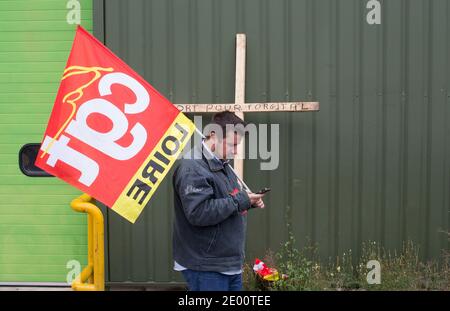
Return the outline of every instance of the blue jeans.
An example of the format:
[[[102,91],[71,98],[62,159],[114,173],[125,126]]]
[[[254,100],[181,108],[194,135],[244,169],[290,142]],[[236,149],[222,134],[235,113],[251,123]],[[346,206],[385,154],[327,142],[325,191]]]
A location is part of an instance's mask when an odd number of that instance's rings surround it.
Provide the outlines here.
[[[187,283],[189,291],[242,291],[242,274],[231,275],[227,275],[216,272],[212,272],[196,271],[188,269],[182,271],[183,276]]]

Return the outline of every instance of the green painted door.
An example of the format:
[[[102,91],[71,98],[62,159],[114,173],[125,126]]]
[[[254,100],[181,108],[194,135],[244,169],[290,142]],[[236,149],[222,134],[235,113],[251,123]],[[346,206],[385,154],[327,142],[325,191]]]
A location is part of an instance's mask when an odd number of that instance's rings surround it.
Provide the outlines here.
[[[86,231],[86,216],[75,213],[69,206],[70,200],[79,195],[79,191],[55,178],[37,177],[33,178],[24,176],[18,168],[18,152],[25,143],[40,142],[54,101],[60,78],[64,69],[74,34],[75,26],[68,24],[66,17],[69,11],[66,7],[69,1],[55,0],[44,0],[10,1],[0,0],[0,247],[0,282],[65,282],[68,271],[66,265],[69,260],[78,260],[83,267],[86,263],[87,250]],[[81,23],[87,30],[92,30],[92,0],[80,0]]]

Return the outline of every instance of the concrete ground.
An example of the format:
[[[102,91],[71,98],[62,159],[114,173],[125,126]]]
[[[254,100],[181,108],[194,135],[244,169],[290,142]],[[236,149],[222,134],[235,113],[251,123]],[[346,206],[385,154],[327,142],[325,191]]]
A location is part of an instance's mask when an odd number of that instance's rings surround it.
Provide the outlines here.
[[[15,286],[0,286],[0,291],[72,291],[72,288],[68,287],[47,287],[41,286],[43,287],[23,286],[19,287]]]
[[[107,287],[106,291],[186,291],[185,286],[176,285],[170,286],[171,285],[161,286],[120,286],[117,285],[113,286]],[[73,291],[71,287],[65,286],[0,286],[0,292],[5,291]]]

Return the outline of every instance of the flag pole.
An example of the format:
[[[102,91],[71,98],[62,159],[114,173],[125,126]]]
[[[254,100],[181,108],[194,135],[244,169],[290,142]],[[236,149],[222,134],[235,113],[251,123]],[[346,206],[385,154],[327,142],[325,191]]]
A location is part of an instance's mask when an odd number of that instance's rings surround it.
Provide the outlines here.
[[[195,126],[195,130],[202,138],[202,145],[204,149],[208,152],[209,156],[213,157],[214,154],[206,144],[204,140],[206,139],[206,138],[200,130],[196,127]],[[252,192],[248,186],[246,184],[239,176],[231,165],[229,165],[229,166],[232,171],[244,188],[244,190],[246,190]]]

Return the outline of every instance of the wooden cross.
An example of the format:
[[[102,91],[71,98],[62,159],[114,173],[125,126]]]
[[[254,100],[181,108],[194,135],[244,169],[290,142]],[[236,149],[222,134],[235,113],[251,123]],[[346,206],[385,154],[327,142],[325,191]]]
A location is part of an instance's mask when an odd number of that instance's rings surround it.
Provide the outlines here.
[[[244,113],[251,112],[278,112],[285,111],[296,112],[319,111],[319,102],[283,102],[261,103],[245,103],[245,77],[246,55],[246,34],[236,34],[236,61],[235,84],[235,102],[226,104],[175,104],[179,110],[185,113],[204,113],[210,112],[215,113],[228,110],[233,112],[243,120],[244,120]],[[244,139],[237,147],[237,157],[234,161],[234,167],[236,172],[240,178],[243,178],[243,161],[245,148],[244,143]]]

